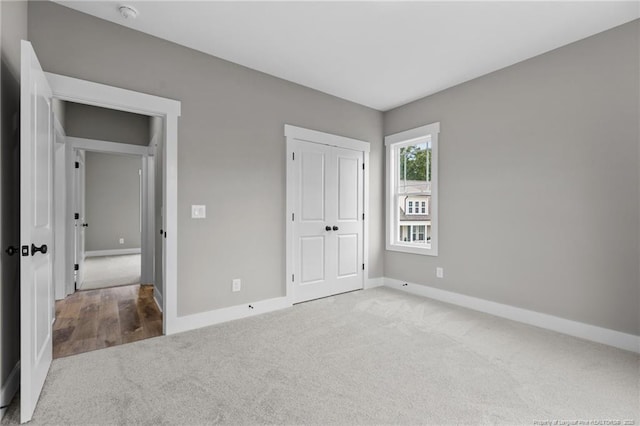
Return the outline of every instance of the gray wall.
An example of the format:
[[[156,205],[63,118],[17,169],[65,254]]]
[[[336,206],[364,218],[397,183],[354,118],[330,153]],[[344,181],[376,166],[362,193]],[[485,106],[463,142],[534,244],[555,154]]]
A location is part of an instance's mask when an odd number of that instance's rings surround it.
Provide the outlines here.
[[[85,193],[86,221],[89,225],[86,231],[85,251],[141,248],[140,219],[140,180],[139,172],[142,166],[141,157],[90,152],[86,152],[85,162],[86,166],[86,189]],[[124,244],[119,244],[119,238],[124,238]]]
[[[69,136],[146,146],[150,143],[149,128],[150,117],[137,114],[70,102],[65,102],[66,109],[64,125],[66,134]]]
[[[66,115],[67,102],[61,100],[56,98],[52,99],[52,110],[55,116],[64,129],[65,125]]]
[[[437,121],[441,122],[439,166],[440,170],[440,241],[438,258],[387,251],[385,255],[385,276],[423,284],[633,334],[640,334],[638,249],[639,215],[639,20],[392,110],[384,115],[385,135]],[[445,279],[435,279],[435,266],[445,267]]]
[[[178,173],[178,229],[167,229],[178,234],[178,314],[185,315],[285,295],[285,142],[282,129],[285,123],[360,139],[371,142],[370,277],[383,276],[383,186],[382,113],[162,40],[80,13],[50,2],[29,2],[29,36],[45,70],[182,101],[182,116],[179,122]],[[191,220],[190,204],[207,204],[207,220]],[[243,279],[243,291],[231,293],[231,281],[234,277]],[[259,214],[240,207],[245,205],[248,196],[258,208]]]
[[[9,256],[3,251],[8,245],[20,245],[19,155],[20,151],[19,122],[20,94],[20,39],[27,39],[27,4],[23,2],[9,2],[1,1],[0,6],[0,100],[0,250],[0,389],[5,386],[7,378],[20,358],[20,320],[19,255]],[[0,406],[10,402],[2,400]]]

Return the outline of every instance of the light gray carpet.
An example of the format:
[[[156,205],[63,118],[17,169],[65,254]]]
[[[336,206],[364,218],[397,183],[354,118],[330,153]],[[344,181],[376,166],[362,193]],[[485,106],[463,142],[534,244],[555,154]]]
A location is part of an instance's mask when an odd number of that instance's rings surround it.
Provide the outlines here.
[[[213,424],[466,424],[493,423],[533,425],[536,420],[633,420],[640,425],[639,355],[384,288],[377,288],[306,303],[281,311],[172,336],[157,338],[55,360],[34,417],[33,424]],[[19,411],[14,402],[2,424],[18,421]]]
[[[84,279],[79,288],[81,290],[88,290],[136,284],[139,284],[141,277],[141,254],[132,254],[130,255],[104,256],[90,257],[86,258],[84,263],[85,271]]]

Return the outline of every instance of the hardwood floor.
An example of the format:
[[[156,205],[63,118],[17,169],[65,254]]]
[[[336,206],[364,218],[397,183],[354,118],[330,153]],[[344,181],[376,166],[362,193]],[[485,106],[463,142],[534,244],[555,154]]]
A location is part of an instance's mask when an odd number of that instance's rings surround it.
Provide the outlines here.
[[[53,329],[53,359],[58,358],[162,335],[162,314],[153,299],[153,285],[131,285],[95,290],[79,291],[63,300],[56,302],[56,319]]]

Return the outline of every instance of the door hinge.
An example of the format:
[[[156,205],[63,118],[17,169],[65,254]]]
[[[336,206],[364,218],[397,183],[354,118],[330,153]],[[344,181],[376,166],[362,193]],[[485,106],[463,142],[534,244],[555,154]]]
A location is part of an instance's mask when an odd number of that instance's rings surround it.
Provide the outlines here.
[[[79,167],[79,162],[76,161],[75,164],[75,168],[78,169]]]
[[[77,219],[75,220],[79,219],[79,213],[74,213],[74,219]]]
[[[295,160],[295,152],[292,152],[292,160]]]
[[[365,219],[365,215],[363,212],[362,217],[363,221]]]
[[[79,264],[74,264],[74,271],[78,271],[79,269]]]
[[[365,168],[365,164],[363,161],[362,167],[363,171]]]
[[[295,219],[295,213],[292,213],[291,218],[292,221],[296,220]]]
[[[294,282],[294,277],[295,277],[293,273],[292,275],[292,282]]]
[[[363,262],[362,267],[363,271],[365,269],[365,265]]]

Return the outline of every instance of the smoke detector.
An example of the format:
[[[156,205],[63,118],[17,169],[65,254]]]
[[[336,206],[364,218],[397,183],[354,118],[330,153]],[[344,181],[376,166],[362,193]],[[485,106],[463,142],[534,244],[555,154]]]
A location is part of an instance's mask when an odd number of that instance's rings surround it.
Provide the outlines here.
[[[133,6],[127,5],[120,5],[118,9],[121,15],[126,19],[134,19],[138,16],[138,12]]]

